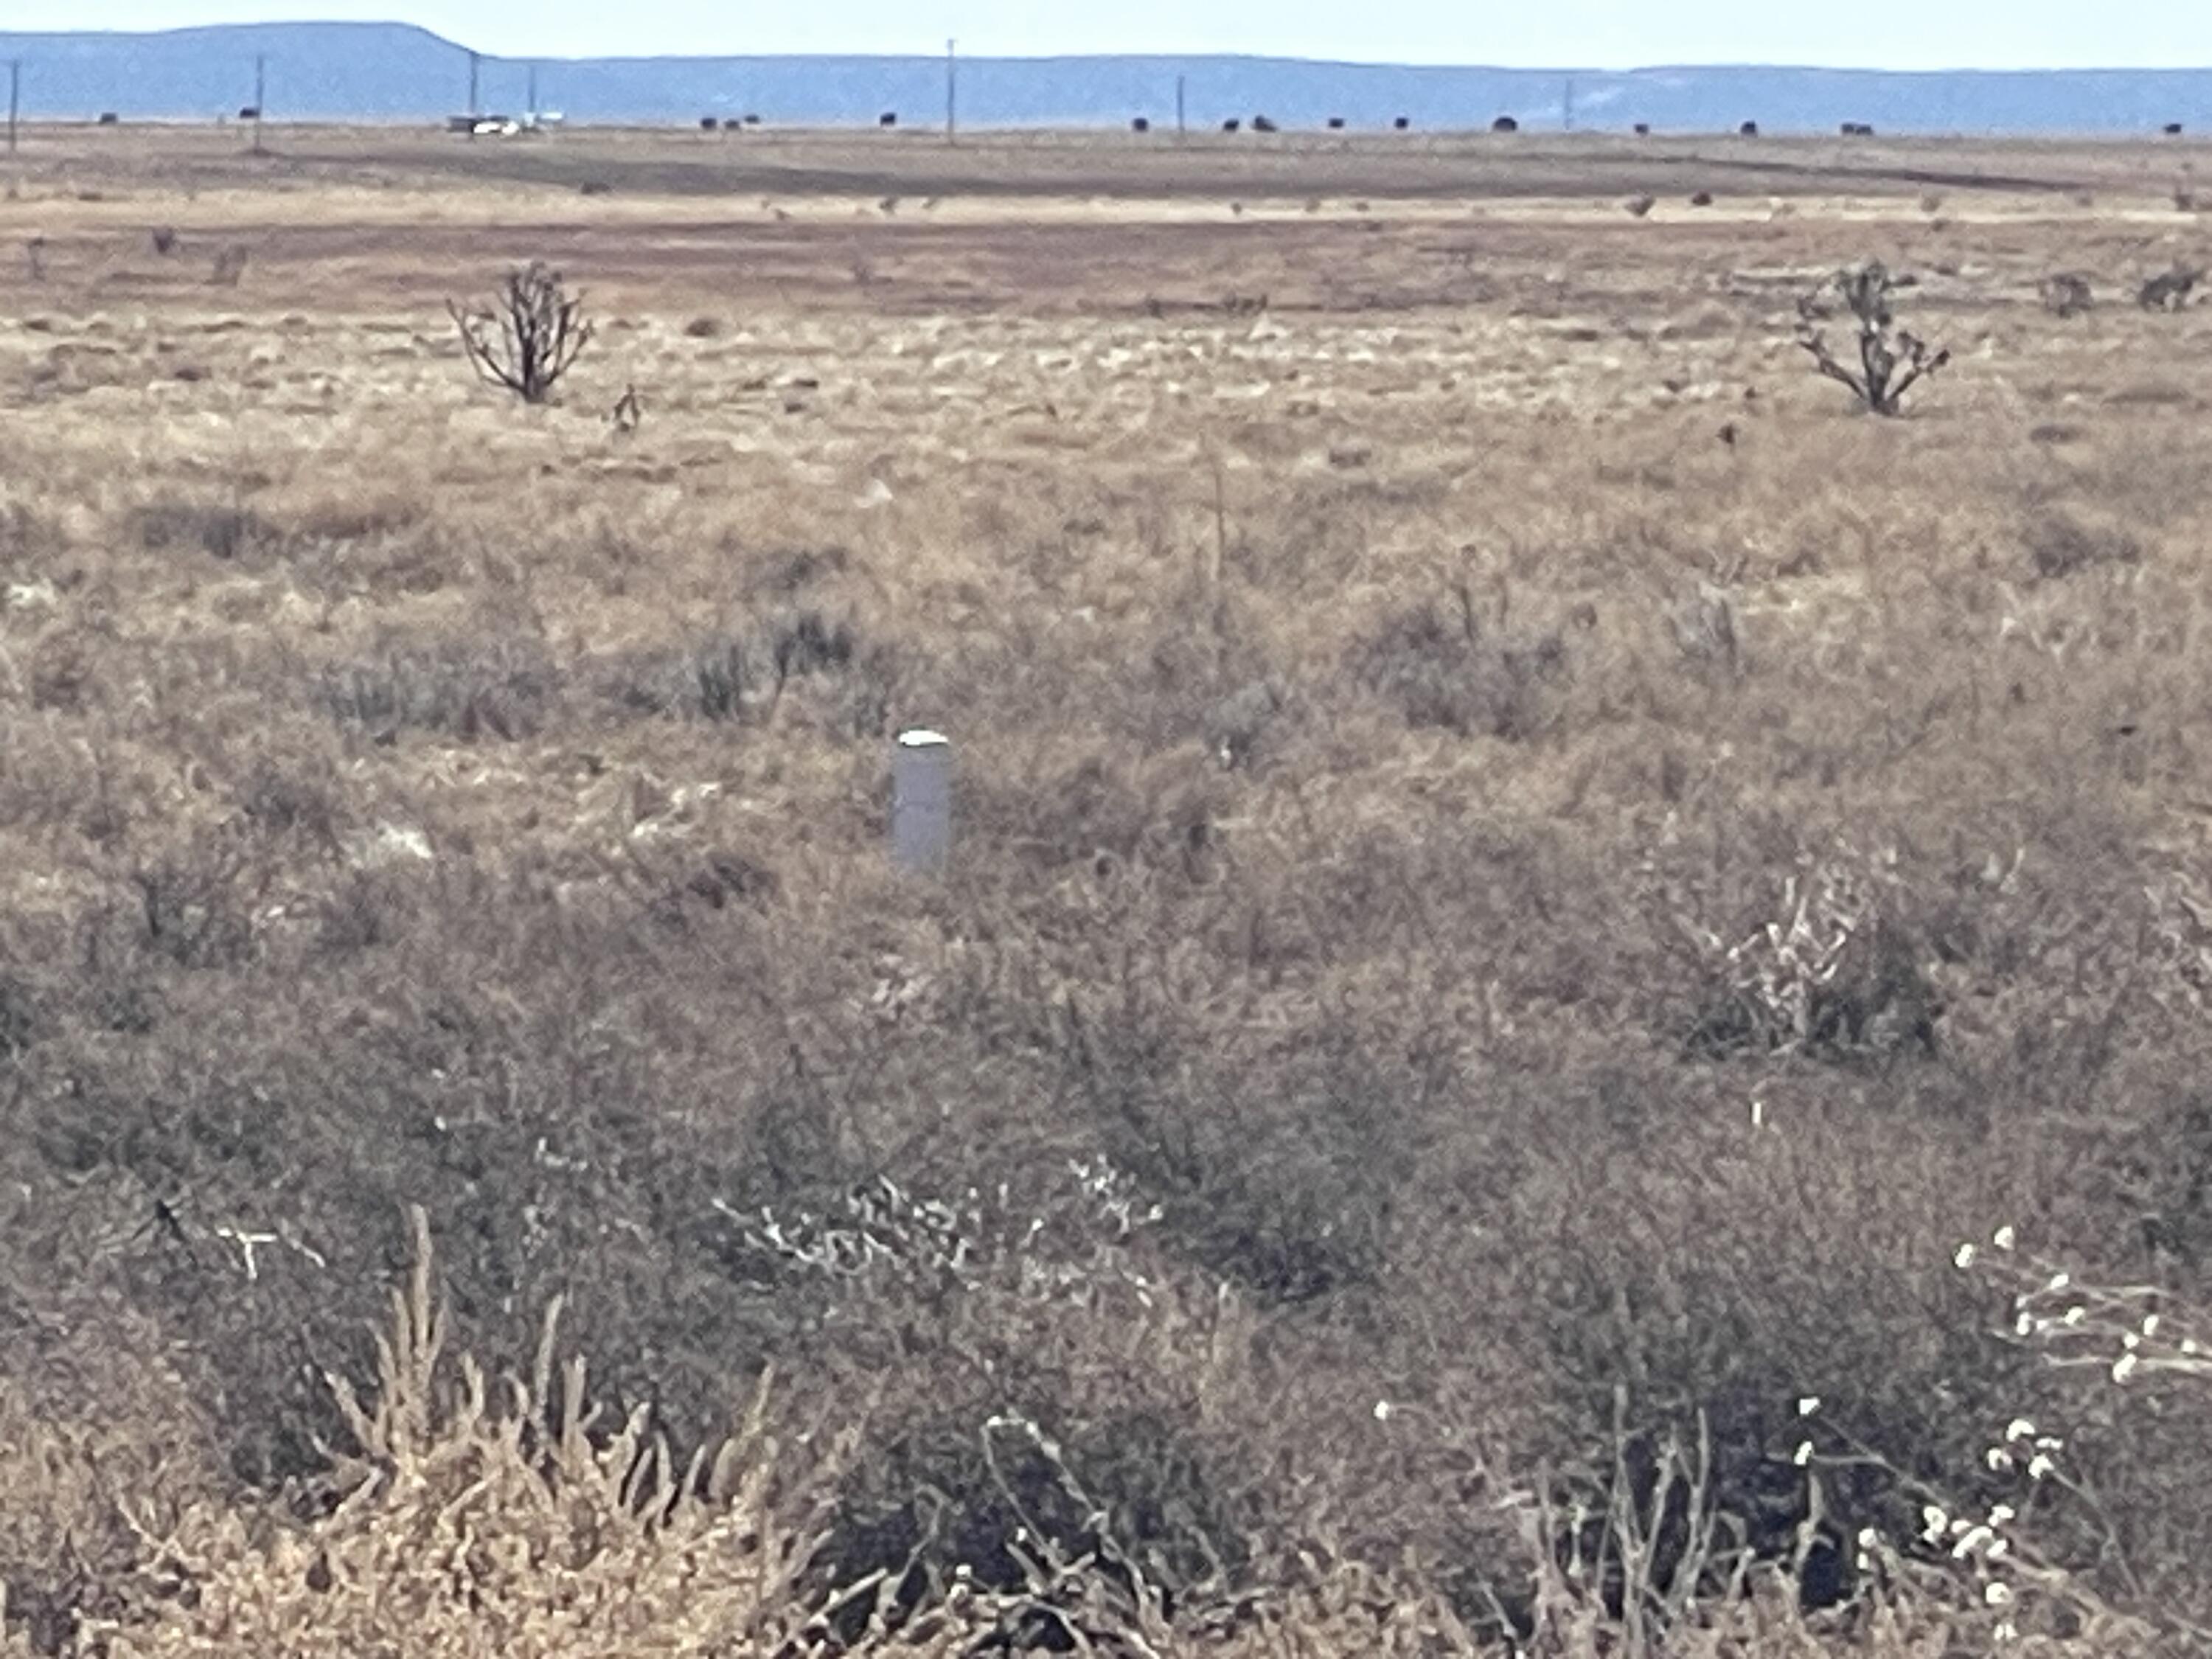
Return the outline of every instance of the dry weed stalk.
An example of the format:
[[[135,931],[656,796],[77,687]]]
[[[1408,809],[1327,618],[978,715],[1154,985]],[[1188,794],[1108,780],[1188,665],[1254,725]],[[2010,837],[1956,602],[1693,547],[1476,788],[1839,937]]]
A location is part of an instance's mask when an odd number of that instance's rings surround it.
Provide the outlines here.
[[[1536,1564],[1536,1649],[1543,1652],[1579,1652],[1611,1646],[1626,1659],[1644,1659],[1670,1649],[1674,1634],[1697,1623],[1705,1608],[1742,1601],[1754,1565],[1740,1520],[1718,1510],[1711,1494],[1712,1454],[1706,1419],[1698,1413],[1697,1445],[1686,1449],[1670,1431],[1654,1449],[1647,1482],[1639,1483],[1631,1464],[1638,1437],[1628,1429],[1626,1389],[1615,1389],[1613,1462],[1593,1501],[1587,1492],[1563,1502],[1561,1485],[1547,1474],[1514,1503],[1528,1558]]]
[[[583,296],[568,294],[561,274],[537,260],[509,273],[492,307],[465,309],[455,301],[447,303],[466,358],[483,380],[508,389],[527,404],[544,404],[593,337],[592,325],[583,317]]]
[[[1891,301],[1894,290],[1910,283],[1893,277],[1881,261],[1873,261],[1838,272],[1832,283],[1856,320],[1859,366],[1856,370],[1838,362],[1814,323],[1816,307],[1813,298],[1801,303],[1798,344],[1814,358],[1819,373],[1849,387],[1863,407],[1881,416],[1900,416],[1905,395],[1917,381],[1947,366],[1952,356],[1948,349],[1934,349],[1911,332],[1894,327]]]
[[[412,1213],[416,1258],[407,1290],[393,1294],[389,1328],[378,1334],[378,1384],[373,1406],[341,1378],[331,1386],[356,1446],[335,1459],[326,1518],[300,1528],[234,1506],[193,1508],[175,1528],[141,1529],[167,1592],[150,1591],[131,1616],[95,1621],[86,1631],[115,1656],[396,1653],[464,1656],[496,1650],[529,1659],[610,1652],[775,1653],[803,1650],[826,1610],[807,1578],[827,1528],[824,1504],[793,1502],[786,1460],[770,1426],[765,1375],[741,1424],[719,1447],[678,1462],[642,1406],[608,1432],[587,1395],[584,1360],[570,1358],[552,1401],[559,1302],[548,1310],[532,1379],[494,1389],[471,1358],[446,1366],[446,1313],[433,1283],[428,1223],[419,1208]],[[835,1492],[836,1470],[824,1465],[808,1484],[817,1495]]]
[[[635,432],[641,424],[643,408],[634,384],[628,384],[623,395],[613,406],[610,416],[611,424],[617,433],[626,435]]]

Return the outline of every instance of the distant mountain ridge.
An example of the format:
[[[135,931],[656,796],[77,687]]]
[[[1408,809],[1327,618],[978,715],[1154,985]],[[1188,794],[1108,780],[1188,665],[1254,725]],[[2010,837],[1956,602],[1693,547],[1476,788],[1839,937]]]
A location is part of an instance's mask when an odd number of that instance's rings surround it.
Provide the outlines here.
[[[2118,135],[2157,131],[2168,122],[2212,129],[2212,70],[1892,72],[1778,66],[1673,67],[1620,71],[1377,65],[1255,57],[963,58],[959,65],[959,118],[969,126],[1119,126],[1140,115],[1162,129],[1173,125],[1179,76],[1194,130],[1264,112],[1287,130],[1316,128],[1339,116],[1355,129],[1384,128],[1401,115],[1422,131],[1474,129],[1507,114],[1531,131],[1578,127],[1625,130],[1641,121],[1661,131],[1722,131],[1755,119],[1765,131],[1832,131],[1848,120],[1889,132]],[[21,60],[23,109],[29,119],[87,118],[110,111],[126,119],[213,119],[252,102],[256,56],[267,61],[267,115],[273,120],[430,122],[468,108],[467,48],[411,25],[367,23],[223,25],[157,33],[0,33],[0,58]],[[945,63],[920,57],[792,56],[538,60],[539,104],[578,122],[683,122],[755,113],[776,125],[861,125],[894,110],[910,125],[942,122]],[[478,107],[519,114],[528,100],[526,61],[485,55],[479,64]]]

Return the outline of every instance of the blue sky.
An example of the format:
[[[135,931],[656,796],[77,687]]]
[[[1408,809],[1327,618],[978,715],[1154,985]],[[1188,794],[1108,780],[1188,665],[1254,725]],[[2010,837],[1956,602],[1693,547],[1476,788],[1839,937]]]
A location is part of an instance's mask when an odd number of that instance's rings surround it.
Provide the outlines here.
[[[2212,2],[2156,0],[2117,6],[2069,0],[7,0],[5,21],[15,29],[158,28],[221,21],[344,18],[413,21],[489,52],[541,56],[808,52],[940,52],[946,35],[959,35],[963,52],[1014,55],[1101,52],[1248,52],[1362,60],[1613,68],[1666,64],[1773,62],[1888,68],[2212,67]]]

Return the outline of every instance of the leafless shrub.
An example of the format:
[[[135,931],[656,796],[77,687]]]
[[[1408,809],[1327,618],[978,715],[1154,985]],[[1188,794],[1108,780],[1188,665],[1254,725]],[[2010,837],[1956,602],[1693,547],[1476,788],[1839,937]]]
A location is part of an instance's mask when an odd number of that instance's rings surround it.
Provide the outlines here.
[[[1632,198],[1623,204],[1626,211],[1632,216],[1640,219],[1648,216],[1656,205],[1656,198],[1646,194]]]
[[[600,664],[597,678],[603,696],[635,712],[730,722],[767,718],[791,692],[807,682],[822,681],[832,686],[829,712],[832,725],[878,729],[884,714],[868,715],[851,700],[871,703],[877,694],[869,689],[887,671],[884,647],[864,645],[853,624],[805,608],[742,631],[718,633],[686,647],[623,653]]]
[[[28,280],[34,283],[44,283],[46,276],[45,256],[46,244],[44,236],[34,235],[26,240],[25,252]]]
[[[793,680],[841,672],[854,660],[855,636],[849,623],[830,621],[817,611],[802,611],[774,624],[769,631],[768,656],[772,665],[777,696]]]
[[[383,742],[404,730],[418,729],[471,741],[489,738],[511,742],[525,738],[538,729],[560,696],[562,677],[543,647],[532,640],[507,641],[456,641],[416,647],[396,646],[374,657],[325,668],[315,682],[314,698],[335,721]]]
[[[1690,204],[1694,207],[1708,207],[1713,205],[1715,198],[1711,191],[1701,189],[1693,193],[1689,199]]]
[[[163,225],[153,228],[149,233],[149,239],[153,251],[158,256],[166,258],[176,252],[179,246],[178,234],[173,226]]]
[[[692,707],[700,717],[711,720],[734,720],[745,713],[747,688],[752,677],[745,647],[737,640],[723,638],[701,647],[690,661],[689,690],[692,693]]]
[[[2195,289],[2205,274],[2204,268],[2178,265],[2172,270],[2148,280],[2138,289],[2137,303],[2142,309],[2175,312],[2185,307]]]
[[[2086,526],[2080,519],[2066,514],[2053,514],[2037,518],[2029,527],[2026,542],[2036,574],[2045,580],[2059,580],[2092,568],[2107,565],[2132,566],[2142,562],[2142,547],[2134,537],[2114,527]]]
[[[241,279],[249,261],[249,250],[243,245],[233,244],[219,251],[212,264],[210,280],[212,285],[223,288],[235,288]]]
[[[228,968],[245,963],[254,950],[254,915],[265,898],[271,868],[239,836],[230,835],[137,864],[130,876],[139,901],[143,945],[183,968]]]
[[[1935,349],[1910,332],[1894,328],[1891,301],[1894,290],[1909,283],[1893,277],[1879,260],[1840,270],[1829,285],[1838,291],[1857,323],[1858,368],[1850,369],[1838,361],[1815,325],[1814,296],[1802,303],[1798,344],[1814,358],[1819,373],[1848,386],[1863,408],[1885,417],[1901,415],[1905,396],[1920,380],[1942,368],[1951,360],[1948,349]]]
[[[2080,273],[2063,272],[2045,276],[2039,285],[2039,296],[2043,307],[2051,313],[2063,319],[2090,311],[2094,304],[2094,293],[2089,279]]]
[[[447,307],[468,362],[483,380],[511,391],[528,404],[544,404],[591,340],[593,325],[583,317],[583,297],[568,294],[561,275],[538,261],[510,272],[493,305],[469,310],[449,300]]]
[[[240,505],[214,505],[179,501],[163,501],[139,507],[132,515],[132,528],[139,545],[152,552],[195,547],[219,560],[228,561],[276,547],[283,539],[278,529],[258,514]]]
[[[1492,633],[1478,617],[1468,595],[1461,594],[1455,617],[1449,617],[1431,603],[1397,611],[1354,647],[1350,664],[1354,680],[1397,705],[1409,726],[1440,727],[1462,736],[1482,735],[1516,741],[1534,737],[1547,725],[1570,669],[1565,641],[1559,634]]]

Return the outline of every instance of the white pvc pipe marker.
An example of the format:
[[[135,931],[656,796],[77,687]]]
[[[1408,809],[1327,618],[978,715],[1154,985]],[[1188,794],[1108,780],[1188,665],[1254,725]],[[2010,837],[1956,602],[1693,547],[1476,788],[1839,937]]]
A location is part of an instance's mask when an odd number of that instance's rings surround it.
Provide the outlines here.
[[[951,841],[952,750],[948,738],[935,731],[916,728],[899,733],[894,757],[892,824],[893,857],[901,868],[921,872],[940,873],[948,861]]]

